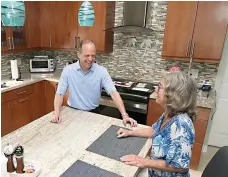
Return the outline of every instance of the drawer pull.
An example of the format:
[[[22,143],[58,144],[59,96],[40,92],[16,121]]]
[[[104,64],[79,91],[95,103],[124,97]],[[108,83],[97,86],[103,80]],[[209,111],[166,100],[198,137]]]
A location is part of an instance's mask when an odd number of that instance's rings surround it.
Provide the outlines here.
[[[23,91],[21,92],[16,93],[19,95],[27,92],[28,91]]]
[[[26,99],[22,99],[18,101],[19,103],[24,101],[28,99],[29,98],[24,98]]]

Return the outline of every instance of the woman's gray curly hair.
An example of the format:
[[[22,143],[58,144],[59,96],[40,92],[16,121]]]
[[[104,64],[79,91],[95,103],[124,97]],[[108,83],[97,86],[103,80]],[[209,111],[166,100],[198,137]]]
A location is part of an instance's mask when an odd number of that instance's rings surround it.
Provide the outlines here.
[[[166,102],[165,109],[168,114],[169,117],[172,117],[180,113],[187,113],[192,120],[193,121],[194,121],[196,116],[195,112],[197,97],[197,86],[195,82],[191,77],[180,71],[174,71],[176,72],[167,73],[163,79],[164,89],[166,96]]]

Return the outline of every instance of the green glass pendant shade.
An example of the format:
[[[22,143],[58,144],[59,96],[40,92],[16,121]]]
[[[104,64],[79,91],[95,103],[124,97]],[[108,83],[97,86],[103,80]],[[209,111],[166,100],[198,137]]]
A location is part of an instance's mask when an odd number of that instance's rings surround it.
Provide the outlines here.
[[[24,26],[25,18],[25,10],[24,1],[1,1],[1,14],[2,24],[5,26]]]
[[[95,20],[94,9],[91,3],[87,1],[86,1],[84,2],[83,2],[79,10],[78,17],[78,21],[80,26],[93,26]]]

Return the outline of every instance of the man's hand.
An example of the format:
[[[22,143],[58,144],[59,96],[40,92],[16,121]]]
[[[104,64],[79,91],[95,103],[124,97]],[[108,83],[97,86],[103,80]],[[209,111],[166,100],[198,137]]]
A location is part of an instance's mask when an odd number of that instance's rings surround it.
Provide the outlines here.
[[[131,118],[127,115],[127,114],[123,116],[123,124],[126,125],[128,123],[132,124],[131,125],[131,127],[136,127],[137,125],[137,121],[135,121],[135,120]]]
[[[60,123],[61,122],[61,118],[60,118],[59,114],[57,114],[53,113],[53,119],[50,121],[53,123]]]
[[[126,164],[136,166],[142,168],[147,168],[147,159],[145,159],[139,156],[135,155],[127,155],[120,158],[120,160]]]

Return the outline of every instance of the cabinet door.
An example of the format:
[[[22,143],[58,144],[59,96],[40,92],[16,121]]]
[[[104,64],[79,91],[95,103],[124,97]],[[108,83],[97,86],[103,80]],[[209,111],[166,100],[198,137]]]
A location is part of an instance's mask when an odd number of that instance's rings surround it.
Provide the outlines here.
[[[41,37],[40,41],[41,43],[40,47],[42,47],[51,48],[53,44],[52,42],[54,35],[53,16],[55,15],[53,14],[54,4],[56,2],[48,1],[43,1],[38,3],[40,3],[40,33]]]
[[[39,3],[41,2],[31,1],[27,1],[25,2],[26,14],[26,40],[27,48],[41,47],[40,46],[40,24],[39,26],[40,18],[40,12]]]
[[[196,17],[197,6],[198,2],[168,2],[168,6],[167,13],[165,30],[163,44],[163,51],[162,56],[164,57],[185,58],[189,58],[189,54],[193,32],[195,19]]]
[[[11,131],[13,131],[29,123],[33,120],[33,97],[31,93],[30,95],[24,96],[13,101],[9,102],[11,114],[10,123],[10,127]]]
[[[11,27],[10,30],[11,42],[12,48],[13,50],[20,49],[25,49],[26,47],[26,33],[25,33],[26,31],[25,26],[13,26],[15,27]]]
[[[55,48],[62,49],[60,48],[69,49],[74,49],[76,46],[77,36],[78,16],[78,3],[77,1],[73,1],[65,2],[57,1],[52,3],[54,3],[54,6],[53,11],[54,17],[53,22],[55,27],[54,30],[55,30],[55,34],[53,39],[53,43],[52,47]]]
[[[156,100],[152,99],[150,99],[148,108],[147,119],[147,124],[148,126],[152,126],[160,117],[164,111],[164,110],[157,102],[156,104]]]
[[[33,90],[34,89],[33,95],[34,111],[34,119],[40,118],[41,117],[45,115],[46,114],[47,114],[45,92],[45,82],[47,81],[41,81],[41,82],[34,84]]]
[[[7,27],[3,26],[2,21],[1,23],[1,51],[7,51],[12,49],[12,48],[9,35],[9,27]]]
[[[195,25],[194,33],[193,37],[193,41],[195,45],[194,54],[194,58],[201,59],[214,60],[218,62],[220,60],[223,48],[224,41],[226,33],[228,21],[228,2],[221,2],[217,1],[219,2],[199,2],[198,7],[197,15]]]
[[[78,25],[78,36],[80,41],[86,39],[92,40],[94,41],[96,46],[97,52],[102,53],[106,52],[110,52],[112,51],[113,37],[113,33],[104,31],[106,29],[107,15],[107,7],[111,6],[109,10],[112,11],[111,7],[114,8],[113,4],[115,4],[114,2],[96,1],[91,1],[91,3],[94,9],[95,20],[93,26],[82,26]],[[82,3],[83,2],[79,2],[79,9]],[[112,16],[112,14],[109,15]]]
[[[45,89],[46,105],[47,113],[49,113],[53,111],[54,111],[54,100],[57,87],[57,83],[55,82],[46,81],[45,84]]]
[[[3,136],[9,133],[10,131],[10,112],[9,103],[3,103],[5,104],[1,104],[1,136]]]

